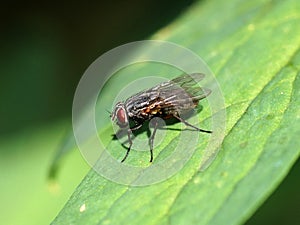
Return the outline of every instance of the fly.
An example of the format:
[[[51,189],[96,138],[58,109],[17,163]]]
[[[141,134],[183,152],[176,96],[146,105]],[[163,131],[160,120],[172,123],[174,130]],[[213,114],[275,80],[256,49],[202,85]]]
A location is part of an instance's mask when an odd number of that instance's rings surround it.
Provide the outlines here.
[[[199,101],[208,96],[212,92],[208,88],[198,87],[197,83],[203,79],[206,75],[199,73],[195,73],[191,74],[186,74],[178,77],[166,82],[161,83],[147,90],[142,91],[130,97],[124,102],[118,102],[115,106],[111,115],[111,119],[116,122],[120,129],[127,129],[127,133],[129,145],[125,155],[121,162],[124,162],[129,154],[133,142],[131,138],[132,131],[137,130],[142,127],[145,122],[150,120],[155,117],[159,117],[163,119],[175,118],[187,126],[191,127],[200,132],[212,133],[212,131],[201,129],[189,123],[179,116],[192,110],[198,105]],[[157,120],[154,124],[154,129],[149,139],[150,151],[150,162],[153,162],[153,142],[158,126]]]

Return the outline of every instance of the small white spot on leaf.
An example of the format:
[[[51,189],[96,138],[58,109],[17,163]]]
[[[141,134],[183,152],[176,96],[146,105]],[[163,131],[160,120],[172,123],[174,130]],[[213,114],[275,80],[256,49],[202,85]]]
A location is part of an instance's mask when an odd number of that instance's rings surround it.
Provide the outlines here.
[[[82,204],[79,210],[80,212],[84,212],[86,210],[86,206],[84,202],[83,206]]]
[[[200,179],[199,177],[196,177],[193,182],[196,184],[199,184],[201,180]]]
[[[255,25],[253,24],[249,24],[247,28],[249,31],[253,31],[255,29]]]

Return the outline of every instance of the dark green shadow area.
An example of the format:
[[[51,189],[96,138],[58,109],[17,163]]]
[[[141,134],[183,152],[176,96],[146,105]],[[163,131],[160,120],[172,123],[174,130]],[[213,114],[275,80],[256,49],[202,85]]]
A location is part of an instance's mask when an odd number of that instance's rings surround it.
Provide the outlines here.
[[[79,80],[85,70],[95,59],[108,50],[131,41],[146,39],[158,30],[168,24],[190,6],[195,1],[140,1],[132,0],[127,2],[119,1],[84,3],[60,3],[56,5],[42,5],[32,1],[24,3],[18,2],[4,4],[0,10],[1,28],[0,44],[1,48],[0,65],[0,103],[1,122],[0,136],[7,135],[25,128],[52,122],[60,118],[70,118],[73,95]]]
[[[300,201],[300,197],[299,193],[300,187],[299,177],[300,165],[300,159],[296,163],[292,168],[290,172],[284,180],[271,196],[245,224],[246,225],[271,224],[275,225],[290,224],[300,224],[300,216],[299,218],[300,207],[299,203]]]

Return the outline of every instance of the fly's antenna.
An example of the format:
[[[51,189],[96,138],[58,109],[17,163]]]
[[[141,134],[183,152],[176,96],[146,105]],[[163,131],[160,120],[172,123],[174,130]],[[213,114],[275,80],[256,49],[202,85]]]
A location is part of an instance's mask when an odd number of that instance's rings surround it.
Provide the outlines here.
[[[108,110],[106,108],[106,110],[109,114],[110,118],[112,115],[112,113]]]

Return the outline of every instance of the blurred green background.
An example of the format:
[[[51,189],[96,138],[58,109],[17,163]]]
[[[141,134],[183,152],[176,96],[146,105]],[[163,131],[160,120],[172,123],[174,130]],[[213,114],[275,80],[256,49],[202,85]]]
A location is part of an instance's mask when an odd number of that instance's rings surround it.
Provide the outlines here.
[[[1,24],[0,97],[1,104],[0,109],[1,116],[0,137],[0,195],[1,203],[0,218],[1,224],[49,224],[59,211],[80,181],[89,169],[79,153],[74,151],[64,158],[62,166],[55,181],[49,181],[47,175],[56,150],[64,135],[71,125],[71,111],[73,95],[77,84],[85,69],[98,57],[105,52],[127,42],[145,39],[180,15],[194,1],[137,1],[113,1],[105,3],[75,3],[43,4],[35,2],[16,2],[3,4],[0,10]],[[300,187],[297,176],[300,166],[299,160],[289,175],[272,196],[246,224],[289,224],[299,217],[299,205],[300,199],[298,191]]]

